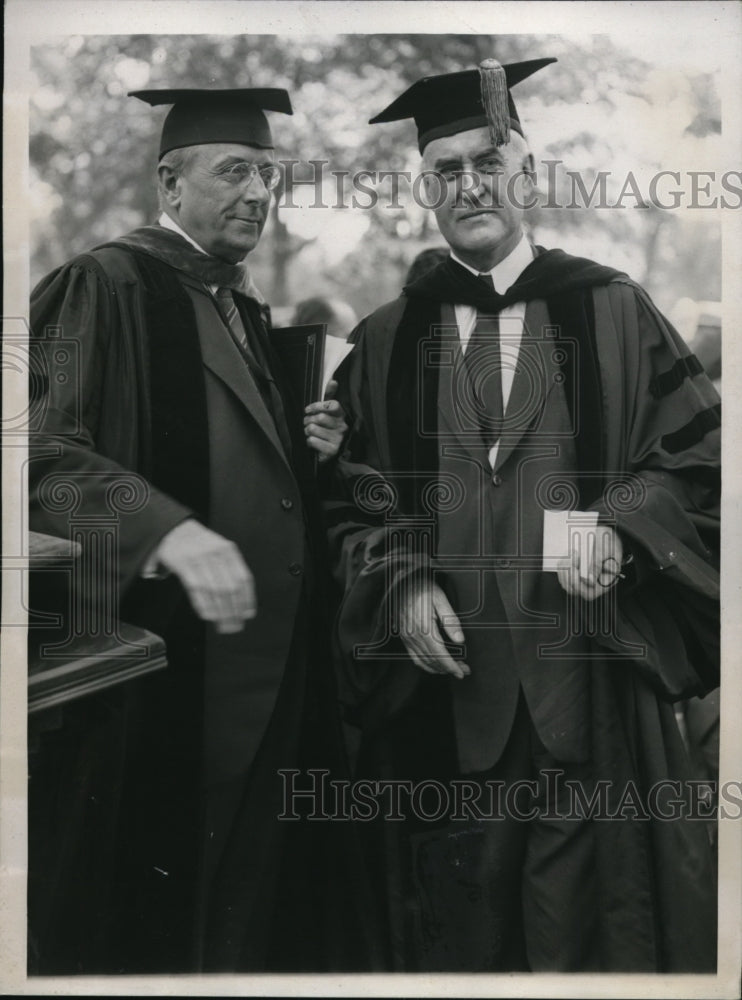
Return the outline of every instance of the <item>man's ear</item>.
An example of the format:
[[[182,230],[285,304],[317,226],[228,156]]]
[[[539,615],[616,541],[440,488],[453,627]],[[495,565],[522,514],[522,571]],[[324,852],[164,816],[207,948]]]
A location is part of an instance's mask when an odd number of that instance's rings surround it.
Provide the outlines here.
[[[178,208],[181,198],[181,193],[180,176],[169,166],[162,164],[158,166],[158,182],[161,195],[166,205],[173,208]]]

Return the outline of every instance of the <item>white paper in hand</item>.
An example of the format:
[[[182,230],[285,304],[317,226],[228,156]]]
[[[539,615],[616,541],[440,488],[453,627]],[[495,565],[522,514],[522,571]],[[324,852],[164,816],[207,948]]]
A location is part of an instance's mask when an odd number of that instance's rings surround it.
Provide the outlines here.
[[[592,554],[596,541],[596,533],[598,522],[598,511],[544,510],[543,556],[542,570],[556,573],[562,560],[569,559],[573,551],[587,552],[587,557],[580,560],[581,574],[586,574],[588,568],[592,563]]]
[[[323,376],[321,398],[324,399],[326,389],[328,383],[341,363],[353,349],[353,345],[338,337],[330,336],[326,336],[324,345]]]

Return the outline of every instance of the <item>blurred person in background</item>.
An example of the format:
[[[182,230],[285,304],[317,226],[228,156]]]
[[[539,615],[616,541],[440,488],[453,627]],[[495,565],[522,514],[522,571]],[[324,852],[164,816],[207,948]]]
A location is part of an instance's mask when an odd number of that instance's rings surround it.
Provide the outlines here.
[[[711,972],[716,964],[715,872],[705,825],[693,821],[692,773],[671,704],[718,685],[718,564],[720,407],[717,394],[697,360],[639,285],[612,268],[528,243],[522,217],[533,193],[534,163],[509,89],[554,59],[505,65],[487,59],[479,69],[419,80],[371,122],[414,119],[432,208],[451,254],[360,323],[349,339],[356,345],[339,376],[339,394],[352,426],[327,506],[338,580],[346,592],[336,628],[342,657],[341,700],[362,734],[357,775],[413,788],[393,817],[386,811],[366,832],[387,922],[389,968],[408,971]],[[653,796],[663,786],[675,803]]]
[[[349,304],[338,299],[318,296],[304,300],[297,304],[293,319],[293,325],[300,325],[325,324],[327,335],[346,340],[350,332],[357,325],[358,319],[353,309]]]
[[[33,347],[45,372],[43,423],[31,440],[30,487],[31,526],[67,538],[70,517],[47,499],[46,484],[61,477],[80,491],[80,515],[105,515],[108,490],[123,477],[143,499],[119,518],[118,550],[98,591],[75,594],[78,603],[119,602],[121,618],[165,637],[169,668],[84,704],[73,758],[86,765],[47,787],[42,771],[31,777],[31,804],[49,796],[60,804],[45,830],[32,827],[29,869],[30,971],[37,973],[240,971],[311,971],[370,966],[360,921],[364,901],[348,826],[282,822],[283,768],[320,767],[342,774],[344,762],[329,653],[323,576],[326,563],[310,449],[324,459],[336,453],[345,425],[337,402],[313,403],[307,428],[295,412],[270,342],[270,313],[244,262],[260,240],[278,173],[266,111],[292,114],[286,90],[139,91],[134,95],[153,105],[172,104],[163,126],[157,172],[161,214],[157,221],[75,258],[45,277],[32,293]],[[59,355],[50,327],[77,341],[80,363],[78,381],[56,375]]]
[[[409,267],[405,281],[405,285],[409,285],[421,277],[433,268],[447,259],[449,255],[449,250],[445,247],[435,247],[426,249],[420,252],[414,259]]]

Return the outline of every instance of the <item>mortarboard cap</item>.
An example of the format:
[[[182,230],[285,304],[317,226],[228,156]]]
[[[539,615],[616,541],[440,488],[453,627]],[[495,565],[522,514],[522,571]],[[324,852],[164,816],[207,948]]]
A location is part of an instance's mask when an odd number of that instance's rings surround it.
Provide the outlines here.
[[[265,110],[293,114],[288,91],[279,88],[217,90],[188,89],[138,90],[129,94],[153,106],[168,104],[173,105],[165,119],[162,130],[159,154],[160,158],[170,150],[187,146],[222,142],[243,144],[268,149],[273,148],[273,142]]]
[[[415,83],[383,111],[370,120],[369,124],[381,123],[413,118],[418,129],[418,143],[421,154],[430,141],[460,132],[485,126],[489,127],[493,143],[498,146],[508,143],[511,128],[523,135],[510,88],[547,65],[557,61],[554,57],[501,65],[494,59],[485,59],[477,69],[422,78]]]

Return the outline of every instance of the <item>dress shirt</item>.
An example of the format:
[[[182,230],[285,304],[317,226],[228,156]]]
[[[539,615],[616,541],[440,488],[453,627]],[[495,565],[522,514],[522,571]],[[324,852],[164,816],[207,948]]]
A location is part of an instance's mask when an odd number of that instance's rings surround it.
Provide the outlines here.
[[[158,225],[177,233],[190,243],[195,249],[207,256],[211,256],[174,220],[170,216],[163,212],[158,219]],[[245,296],[255,299],[262,306],[266,306],[266,300],[254,282],[247,266],[243,260],[242,264],[245,274],[245,283],[242,292]],[[208,284],[204,282],[204,286],[215,296],[219,286],[215,284]]]
[[[502,361],[502,390],[503,408],[506,410],[514,378],[522,336],[526,307],[525,302],[516,302],[500,311],[500,337]],[[524,234],[512,252],[488,272],[482,272],[465,263],[452,251],[451,256],[457,263],[475,275],[488,273],[492,277],[495,291],[503,295],[535,257],[530,244]],[[462,351],[465,352],[476,323],[477,311],[473,306],[454,303],[456,320]],[[497,442],[489,451],[489,464],[494,468],[498,447]]]
[[[185,231],[181,228],[177,222],[170,217],[167,213],[162,212],[158,220],[158,224],[165,228],[177,233],[185,239],[200,252],[206,254],[208,253]],[[210,292],[215,296],[218,287],[217,285],[208,285]]]

